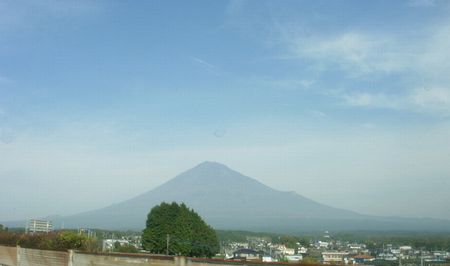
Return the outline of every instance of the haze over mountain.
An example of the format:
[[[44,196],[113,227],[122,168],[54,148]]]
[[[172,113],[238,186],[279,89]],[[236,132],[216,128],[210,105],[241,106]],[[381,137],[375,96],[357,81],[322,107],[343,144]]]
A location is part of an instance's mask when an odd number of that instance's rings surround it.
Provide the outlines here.
[[[100,209],[64,217],[51,217],[56,227],[63,223],[66,228],[76,228],[80,227],[114,229],[140,229],[144,228],[146,216],[152,207],[163,201],[170,202],[183,202],[198,212],[212,226],[219,229],[234,229],[257,230],[284,232],[298,232],[310,230],[409,230],[450,231],[450,221],[445,220],[409,218],[379,217],[364,215],[353,212],[324,205],[302,196],[294,192],[284,192],[273,189],[249,177],[243,175],[221,164],[214,162],[204,162],[189,170],[184,172],[156,188],[129,200]]]

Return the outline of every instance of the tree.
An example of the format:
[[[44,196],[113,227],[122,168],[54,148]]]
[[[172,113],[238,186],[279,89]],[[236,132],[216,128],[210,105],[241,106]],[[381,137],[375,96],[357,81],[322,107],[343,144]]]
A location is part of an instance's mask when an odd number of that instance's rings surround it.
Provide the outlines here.
[[[170,204],[164,202],[159,205],[152,208],[147,218],[146,227],[143,232],[142,237],[142,245],[144,249],[154,253],[165,254],[166,252],[177,255],[203,257],[201,256],[211,257],[219,252],[219,242],[215,231],[208,225],[204,221],[195,211],[189,208],[183,203],[180,205],[174,202]]]
[[[130,244],[126,244],[122,245],[119,244],[119,245],[117,248],[115,244],[114,252],[127,253],[138,253],[139,251],[136,247]],[[117,241],[116,243],[118,243]]]
[[[77,232],[71,231],[62,231],[64,232],[59,232],[55,242],[54,240],[54,248],[52,249],[63,250],[75,249],[80,250],[86,250],[90,240],[87,236],[78,234]]]

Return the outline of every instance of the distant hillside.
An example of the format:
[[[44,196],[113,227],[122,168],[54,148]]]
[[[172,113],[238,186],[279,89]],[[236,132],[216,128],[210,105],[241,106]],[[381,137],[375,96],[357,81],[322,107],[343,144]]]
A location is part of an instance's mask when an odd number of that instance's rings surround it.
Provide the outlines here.
[[[144,228],[146,216],[151,208],[163,201],[170,201],[184,202],[189,206],[195,209],[209,224],[219,229],[232,229],[275,232],[299,232],[315,230],[387,230],[450,231],[450,221],[433,219],[415,219],[391,217],[379,217],[363,215],[351,211],[335,208],[321,204],[293,192],[284,192],[273,189],[249,177],[243,175],[221,164],[213,162],[205,162],[185,172],[156,188],[129,200],[100,209],[60,218],[55,217],[54,224],[59,224],[64,221],[65,226],[75,228],[82,227],[112,229],[140,229]]]

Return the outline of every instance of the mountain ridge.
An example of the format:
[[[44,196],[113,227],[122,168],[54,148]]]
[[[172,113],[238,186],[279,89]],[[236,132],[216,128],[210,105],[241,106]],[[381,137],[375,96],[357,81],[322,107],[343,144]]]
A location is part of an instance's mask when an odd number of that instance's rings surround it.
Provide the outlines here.
[[[152,207],[164,201],[169,202],[183,202],[195,210],[210,224],[216,228],[221,229],[262,230],[274,232],[295,232],[315,230],[415,230],[450,231],[450,220],[414,218],[387,217],[370,216],[347,210],[331,207],[317,202],[294,192],[285,192],[274,189],[250,177],[244,175],[220,163],[207,161],[181,173],[168,181],[155,188],[130,199],[102,208],[64,217],[54,222],[56,224],[64,222],[65,226],[76,228],[80,227],[114,229],[140,229],[144,228],[146,216]]]

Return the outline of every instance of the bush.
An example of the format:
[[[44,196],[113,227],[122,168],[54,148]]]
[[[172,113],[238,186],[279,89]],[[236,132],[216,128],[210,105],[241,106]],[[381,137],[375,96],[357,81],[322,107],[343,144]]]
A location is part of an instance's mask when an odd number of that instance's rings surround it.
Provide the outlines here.
[[[0,232],[0,243],[1,245],[10,246],[16,246],[17,244],[21,234],[16,233],[4,232]]]
[[[71,231],[60,231],[62,232],[57,232],[33,234],[25,234],[5,232],[0,232],[0,244],[10,246],[14,246],[18,245],[24,248],[65,251],[71,249],[81,250],[86,251],[92,251],[95,247],[95,239],[89,238],[83,235],[80,235],[75,232]]]
[[[124,245],[119,245],[119,246],[114,248],[115,253],[116,252],[125,253],[138,253],[139,251],[136,247],[130,244],[126,244]]]

